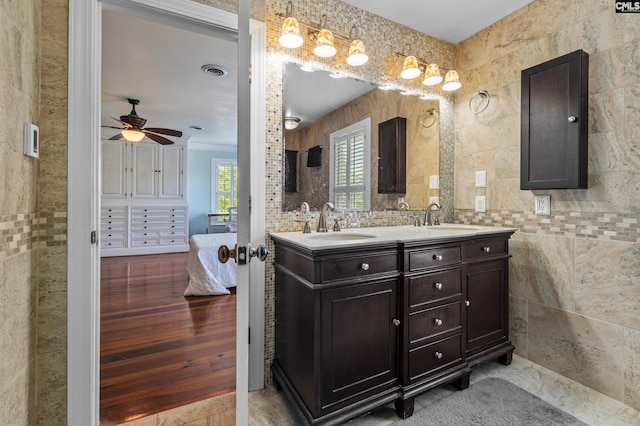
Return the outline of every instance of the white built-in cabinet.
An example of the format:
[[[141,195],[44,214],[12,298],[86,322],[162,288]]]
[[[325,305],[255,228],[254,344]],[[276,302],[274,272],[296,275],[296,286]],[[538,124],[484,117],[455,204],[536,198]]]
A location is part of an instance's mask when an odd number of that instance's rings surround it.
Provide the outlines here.
[[[131,143],[119,140],[102,140],[102,186],[101,247],[103,256],[144,254],[181,251],[188,251],[188,221],[186,197],[186,182],[184,176],[186,168],[186,146],[178,144],[163,145],[153,142],[145,142]]]

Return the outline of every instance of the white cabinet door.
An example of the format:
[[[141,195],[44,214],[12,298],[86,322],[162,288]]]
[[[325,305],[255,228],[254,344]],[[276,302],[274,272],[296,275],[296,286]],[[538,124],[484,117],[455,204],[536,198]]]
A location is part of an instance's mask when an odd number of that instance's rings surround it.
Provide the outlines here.
[[[132,197],[137,198],[158,198],[158,173],[159,175],[158,161],[159,145],[156,143],[139,142],[132,144]]]
[[[127,197],[127,183],[128,179],[127,166],[126,162],[127,158],[126,152],[127,148],[127,144],[121,141],[115,140],[102,140],[102,155],[101,192],[103,197],[113,199],[121,199]]]
[[[159,198],[183,198],[183,187],[184,183],[183,176],[183,171],[184,147],[176,145],[161,146],[160,167]]]

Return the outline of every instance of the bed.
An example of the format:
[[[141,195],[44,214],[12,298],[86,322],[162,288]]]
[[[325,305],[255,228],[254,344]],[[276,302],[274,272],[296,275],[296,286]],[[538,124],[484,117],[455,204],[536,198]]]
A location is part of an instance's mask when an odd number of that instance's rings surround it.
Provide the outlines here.
[[[198,296],[230,294],[229,288],[236,287],[236,264],[234,259],[229,259],[228,263],[221,263],[218,259],[218,249],[221,245],[225,245],[231,249],[235,246],[237,239],[237,233],[222,233],[218,234],[200,234],[191,236],[189,245],[188,268],[189,282],[183,296]]]

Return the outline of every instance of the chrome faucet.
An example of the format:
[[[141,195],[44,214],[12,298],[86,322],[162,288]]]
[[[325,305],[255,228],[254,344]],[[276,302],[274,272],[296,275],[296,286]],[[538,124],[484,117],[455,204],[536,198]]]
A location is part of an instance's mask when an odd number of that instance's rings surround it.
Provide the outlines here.
[[[327,229],[326,223],[327,215],[327,210],[329,209],[334,210],[334,206],[332,203],[328,202],[323,205],[321,209],[317,227],[317,232],[328,232]]]
[[[425,217],[424,226],[440,225],[439,219],[436,215],[435,221],[432,221],[431,216],[432,211],[432,207],[436,206],[436,210],[439,210],[441,207],[441,205],[437,203],[433,203],[429,204],[425,213]]]

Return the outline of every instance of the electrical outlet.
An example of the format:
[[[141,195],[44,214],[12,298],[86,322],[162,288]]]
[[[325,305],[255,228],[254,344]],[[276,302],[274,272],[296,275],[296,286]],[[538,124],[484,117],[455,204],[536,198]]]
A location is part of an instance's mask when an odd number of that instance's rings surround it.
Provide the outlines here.
[[[550,215],[550,195],[543,195],[539,196],[535,196],[535,214],[540,215]]]
[[[475,185],[477,188],[482,187],[486,187],[487,185],[487,176],[486,171],[476,171],[475,176]]]
[[[486,200],[485,196],[476,196],[475,199],[475,212],[486,212]]]
[[[435,196],[431,196],[430,198],[429,196],[429,204],[436,203],[440,204],[439,203],[439,197]]]
[[[439,175],[431,175],[429,179],[429,185],[430,189],[439,189]]]

